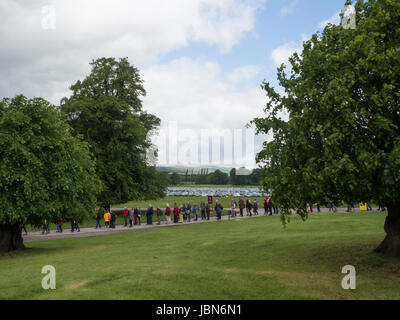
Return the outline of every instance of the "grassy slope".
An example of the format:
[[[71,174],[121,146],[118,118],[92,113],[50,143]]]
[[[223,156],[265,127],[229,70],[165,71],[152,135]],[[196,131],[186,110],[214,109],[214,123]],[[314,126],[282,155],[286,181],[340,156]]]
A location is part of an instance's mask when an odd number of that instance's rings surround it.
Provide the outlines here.
[[[7,299],[167,299],[400,299],[400,260],[386,259],[371,251],[383,238],[384,214],[376,213],[314,214],[305,224],[295,217],[287,228],[283,230],[279,217],[262,217],[254,219],[221,222],[94,237],[32,243],[27,244],[28,250],[0,256],[0,268],[2,272],[0,279],[0,299]],[[46,264],[55,265],[57,272],[57,291],[44,291],[41,287],[41,269]],[[357,272],[357,290],[351,291],[341,289],[341,267],[348,264],[355,265]]]

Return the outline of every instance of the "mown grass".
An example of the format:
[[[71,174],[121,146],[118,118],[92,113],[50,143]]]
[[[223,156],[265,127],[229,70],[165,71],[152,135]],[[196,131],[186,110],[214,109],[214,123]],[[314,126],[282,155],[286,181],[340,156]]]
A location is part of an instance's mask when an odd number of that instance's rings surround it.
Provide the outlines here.
[[[383,225],[385,215],[381,213],[346,213],[324,214],[310,214],[310,220],[303,222],[295,216],[285,230],[278,216],[208,223],[86,238],[80,238],[28,243],[25,251],[0,255],[0,299],[206,299],[400,299],[400,259],[387,259],[372,251],[384,237]],[[41,287],[41,270],[44,265],[54,265],[57,273],[57,290],[44,291]],[[355,266],[357,273],[357,290],[343,290],[341,286],[341,268],[349,264]]]

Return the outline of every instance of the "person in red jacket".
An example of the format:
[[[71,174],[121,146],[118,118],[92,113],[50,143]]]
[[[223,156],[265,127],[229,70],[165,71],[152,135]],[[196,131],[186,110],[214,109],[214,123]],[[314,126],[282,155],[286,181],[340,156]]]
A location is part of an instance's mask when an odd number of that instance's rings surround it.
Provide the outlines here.
[[[123,213],[124,222],[124,226],[127,227],[128,223],[128,219],[129,213],[128,207],[127,209],[126,207]]]
[[[171,216],[170,218],[171,212],[171,210],[169,204],[167,204],[166,207],[165,212],[166,220],[166,224],[169,224],[171,221]]]
[[[173,211],[174,219],[174,223],[178,223],[178,218],[179,212],[176,202],[174,205]]]

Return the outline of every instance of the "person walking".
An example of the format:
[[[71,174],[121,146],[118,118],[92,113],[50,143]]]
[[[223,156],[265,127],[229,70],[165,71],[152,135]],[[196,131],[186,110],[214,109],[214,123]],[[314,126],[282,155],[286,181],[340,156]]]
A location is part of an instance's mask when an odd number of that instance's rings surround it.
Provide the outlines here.
[[[369,201],[366,202],[367,207],[367,211],[372,211],[373,210],[371,205]]]
[[[101,226],[100,222],[102,218],[102,213],[101,215],[100,211],[97,211],[96,216],[96,225],[95,229],[100,228],[101,228]]]
[[[243,211],[245,207],[244,201],[241,197],[239,200],[239,204],[240,216],[243,217]]]
[[[269,216],[272,216],[273,212],[273,204],[271,198],[272,197],[267,197],[267,212]]]
[[[190,224],[191,220],[191,217],[192,207],[190,203],[189,202],[187,208],[186,206],[187,210],[187,220]]]
[[[115,229],[116,227],[116,219],[117,217],[114,211],[111,210],[110,226],[110,228]]]
[[[193,210],[195,221],[199,221],[198,220],[199,207],[196,202],[193,206]]]
[[[125,208],[123,214],[124,221],[124,225],[126,228],[128,224],[128,220],[129,212],[128,208]]]
[[[207,202],[206,208],[206,212],[207,220],[210,220],[211,207]]]
[[[173,213],[174,219],[174,223],[178,223],[179,209],[176,203],[174,204]]]
[[[252,211],[251,213],[252,207],[252,205],[249,199],[248,200],[247,198],[246,203],[247,216],[252,216]]]
[[[352,207],[353,209],[352,203],[348,203],[348,204],[346,212],[352,212]]]
[[[232,199],[231,204],[232,216],[236,216],[236,213],[237,203],[235,199]]]
[[[254,215],[257,215],[258,217],[258,204],[259,206],[257,199],[254,199],[253,207]]]
[[[179,223],[183,223],[184,221],[184,205],[181,205],[179,208]]]
[[[206,206],[204,201],[202,201],[200,205],[201,213],[201,219],[204,220],[206,219]]]
[[[158,225],[162,224],[161,223],[162,214],[162,210],[158,207],[157,208],[157,217]]]
[[[62,233],[63,231],[62,227],[64,223],[61,221],[59,221],[56,225],[57,227],[57,231],[55,232],[59,233]]]
[[[105,228],[110,228],[111,213],[108,211],[104,214]]]
[[[153,219],[153,208],[151,204],[148,207],[146,214],[147,220],[147,225],[152,225]]]
[[[137,225],[138,223],[138,214],[139,212],[137,207],[135,206],[134,205],[134,210],[133,214],[134,218],[134,225]]]
[[[265,197],[263,201],[264,213],[264,215],[267,215],[268,211],[267,213],[268,209],[268,197]]]
[[[183,203],[182,207],[183,221],[186,221],[187,217],[186,210],[186,205],[184,204]]]
[[[166,224],[169,224],[171,221],[171,210],[169,205],[167,202],[165,212],[166,220]]]
[[[217,219],[217,220],[221,220],[222,216],[223,207],[222,206],[219,202],[217,199],[215,208]]]
[[[191,202],[189,202],[186,208],[188,221],[190,224],[191,216],[192,207],[190,203]]]
[[[71,224],[71,232],[75,232],[73,231],[77,230],[77,232],[80,232],[80,229],[78,221],[74,220]]]
[[[277,215],[279,214],[279,210],[278,206],[277,206],[273,204],[272,203],[273,213]]]
[[[130,211],[129,209],[129,225],[130,223],[129,227],[132,228],[133,226],[134,217],[134,213],[135,209],[133,207]]]
[[[138,220],[140,226],[141,224],[141,219],[142,213],[141,208],[138,208]]]
[[[50,230],[47,219],[44,219],[43,226],[42,236],[44,234],[49,234],[50,232]]]

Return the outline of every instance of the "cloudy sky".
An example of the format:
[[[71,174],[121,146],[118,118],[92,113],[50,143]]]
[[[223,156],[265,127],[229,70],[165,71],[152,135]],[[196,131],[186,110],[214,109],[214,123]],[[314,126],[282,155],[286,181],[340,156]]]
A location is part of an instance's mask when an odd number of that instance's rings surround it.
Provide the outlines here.
[[[203,163],[192,163],[196,136],[204,129],[233,130],[242,129],[253,117],[262,115],[266,99],[259,85],[265,79],[276,86],[276,68],[294,52],[300,50],[302,42],[329,22],[338,23],[338,15],[344,4],[344,0],[150,0],[143,1],[132,0],[0,0],[0,98],[13,96],[22,93],[27,96],[41,96],[58,105],[61,98],[70,94],[68,89],[71,84],[84,77],[90,72],[89,61],[103,56],[128,57],[131,63],[139,68],[148,95],[143,100],[144,108],[162,119],[162,131],[168,135],[175,122],[178,128],[179,155],[176,162],[169,154],[173,143],[164,144],[162,136],[157,140],[162,150],[168,150],[158,163],[173,165],[180,164],[207,165]],[[259,150],[261,142],[268,137],[256,137],[255,150]],[[244,132],[242,154],[246,154]],[[199,144],[199,154],[204,149]]]

